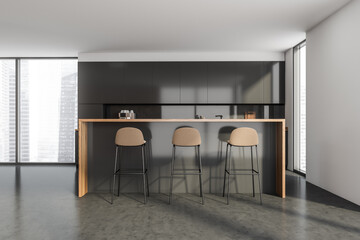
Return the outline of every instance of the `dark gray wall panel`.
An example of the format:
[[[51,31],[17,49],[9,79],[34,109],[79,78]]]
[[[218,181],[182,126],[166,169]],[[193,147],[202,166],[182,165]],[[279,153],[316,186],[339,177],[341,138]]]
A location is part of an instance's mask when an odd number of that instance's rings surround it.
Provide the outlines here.
[[[104,112],[103,105],[101,104],[78,104],[78,118],[81,119],[99,119],[104,118]]]

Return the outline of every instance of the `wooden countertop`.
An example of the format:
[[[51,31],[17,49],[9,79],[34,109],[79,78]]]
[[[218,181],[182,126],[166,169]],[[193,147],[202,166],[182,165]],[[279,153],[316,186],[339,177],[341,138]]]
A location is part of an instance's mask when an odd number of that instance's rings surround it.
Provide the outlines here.
[[[83,123],[90,122],[261,122],[270,122],[277,123],[281,122],[284,123],[286,119],[79,119],[79,122]]]

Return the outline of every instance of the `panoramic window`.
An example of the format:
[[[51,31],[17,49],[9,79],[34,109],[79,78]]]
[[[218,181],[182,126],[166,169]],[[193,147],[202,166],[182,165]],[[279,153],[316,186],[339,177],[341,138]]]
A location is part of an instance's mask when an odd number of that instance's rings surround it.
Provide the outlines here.
[[[294,169],[302,173],[306,173],[306,41],[296,46],[294,50]]]
[[[20,73],[19,92],[20,108],[19,115],[20,157],[20,162],[74,162],[75,142],[75,130],[77,127],[77,60],[73,59],[26,59],[20,61]]]
[[[0,59],[0,162],[14,163],[21,162],[66,163],[75,161],[75,130],[77,127],[77,59],[17,59]]]
[[[0,59],[0,162],[16,162],[16,74],[15,67],[16,63],[14,59],[9,60],[7,59]]]

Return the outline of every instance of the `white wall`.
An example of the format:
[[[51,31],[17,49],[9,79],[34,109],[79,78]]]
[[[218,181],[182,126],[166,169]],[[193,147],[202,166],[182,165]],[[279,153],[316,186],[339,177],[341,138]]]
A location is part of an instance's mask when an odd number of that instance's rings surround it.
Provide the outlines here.
[[[360,26],[360,1],[352,1],[352,2],[311,30],[307,34],[307,181],[319,186],[342,197],[360,205],[360,95]]]
[[[288,150],[287,148],[288,165],[287,169],[292,170],[293,170],[293,155],[294,157],[293,148],[293,143],[294,145],[293,137],[294,139],[293,130],[293,78],[294,74],[293,69],[293,48],[292,48],[285,52],[285,111],[286,127],[288,127]]]

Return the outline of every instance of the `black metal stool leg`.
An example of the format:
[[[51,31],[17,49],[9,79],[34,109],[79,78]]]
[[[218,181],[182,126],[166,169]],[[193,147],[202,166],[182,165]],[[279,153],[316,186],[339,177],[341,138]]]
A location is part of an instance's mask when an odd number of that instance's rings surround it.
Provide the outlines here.
[[[223,197],[225,197],[225,192],[226,178],[227,164],[228,158],[227,160],[228,156],[228,148],[229,144],[227,144],[226,147],[225,162],[224,176],[223,187]]]
[[[143,182],[144,199],[144,203],[145,205],[147,201],[147,197],[146,188],[147,190],[146,183],[146,178],[145,174],[146,176],[145,163],[145,157],[144,146],[146,145],[142,145],[141,147],[142,155],[142,162]]]
[[[252,189],[253,197],[255,197],[255,192],[254,177],[254,171],[253,156],[253,146],[250,147],[251,155],[251,165],[252,181]]]
[[[255,149],[256,147],[256,152],[257,168],[258,173],[257,176],[258,174],[259,188],[260,200],[260,204],[262,204],[262,192],[260,180],[260,171],[259,167],[258,154],[258,149],[256,144]]]
[[[117,160],[119,164],[119,170],[121,167],[120,161],[121,157],[121,154],[123,150],[122,147],[118,146],[119,151],[118,154],[118,158]],[[118,178],[118,194],[116,195],[120,196],[120,179],[121,177],[119,173]]]
[[[113,198],[115,191],[116,176],[117,174],[116,175],[117,170],[117,166],[118,150],[118,146],[116,146],[116,151],[114,165],[113,181],[113,183],[111,197],[111,204],[113,204]]]
[[[197,146],[197,154],[199,161],[199,177],[200,191],[200,195],[202,198],[202,205],[204,205],[204,197],[203,190],[202,175],[202,164],[201,159],[200,146]]]
[[[194,147],[195,151],[195,163],[197,160],[199,172],[199,183],[200,193],[200,197],[202,197],[202,192],[201,181],[200,172],[201,174],[201,169],[199,157],[198,150],[198,146],[196,146]]]
[[[148,172],[149,166],[148,168],[149,164],[148,166],[149,157],[150,158],[148,153],[150,152],[148,151],[146,151],[146,146],[149,146],[147,147],[148,149],[150,145],[146,144],[145,145],[145,155],[144,153],[145,161],[145,165],[146,167],[145,172],[146,176],[147,190],[147,194],[148,198],[150,196],[149,191],[149,187]]]
[[[169,200],[169,204],[171,204],[172,200],[173,180],[174,169],[175,153],[175,147],[173,144],[173,149],[171,163],[171,170],[170,185]]]
[[[229,195],[230,185],[230,181],[231,165],[231,146],[229,146],[229,152],[228,157],[229,155],[229,160],[228,175],[228,182],[227,197],[227,205],[229,205]]]

